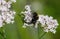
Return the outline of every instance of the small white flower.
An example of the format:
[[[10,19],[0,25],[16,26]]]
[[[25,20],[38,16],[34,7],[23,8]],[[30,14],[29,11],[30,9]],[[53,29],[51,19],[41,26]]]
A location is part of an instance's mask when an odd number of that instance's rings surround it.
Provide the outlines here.
[[[1,0],[3,5],[7,3],[6,2],[5,0]]]
[[[26,5],[25,8],[27,11],[31,11],[30,6],[31,5]]]
[[[13,24],[14,22],[14,20],[10,22]]]
[[[38,20],[44,27],[45,23],[45,16],[41,15],[39,15],[39,18]]]

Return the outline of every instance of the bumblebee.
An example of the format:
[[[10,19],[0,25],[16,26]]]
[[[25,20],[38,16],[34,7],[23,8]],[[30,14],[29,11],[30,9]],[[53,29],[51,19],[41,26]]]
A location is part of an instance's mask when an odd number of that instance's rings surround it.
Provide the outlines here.
[[[35,26],[36,21],[37,23],[38,18],[38,14],[35,12],[31,14],[33,15],[31,23],[33,23]]]
[[[34,24],[34,26],[38,19],[39,18],[37,13],[35,12],[32,13],[32,18],[31,22],[27,23],[25,20],[24,22],[28,24]]]

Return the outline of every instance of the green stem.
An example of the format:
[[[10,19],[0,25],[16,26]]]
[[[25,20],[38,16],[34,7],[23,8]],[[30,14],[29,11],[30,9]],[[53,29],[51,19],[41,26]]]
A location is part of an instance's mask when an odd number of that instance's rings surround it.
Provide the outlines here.
[[[0,34],[1,35],[3,39],[6,39],[5,31],[3,27],[1,27],[2,31],[1,29]]]
[[[47,33],[45,32],[39,37],[39,39],[43,39],[41,38]]]

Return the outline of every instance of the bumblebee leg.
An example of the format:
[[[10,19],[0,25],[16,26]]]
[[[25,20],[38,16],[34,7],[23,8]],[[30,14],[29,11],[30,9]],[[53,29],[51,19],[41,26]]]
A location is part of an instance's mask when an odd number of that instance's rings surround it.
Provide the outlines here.
[[[39,23],[38,20],[35,24],[35,28],[37,28]]]

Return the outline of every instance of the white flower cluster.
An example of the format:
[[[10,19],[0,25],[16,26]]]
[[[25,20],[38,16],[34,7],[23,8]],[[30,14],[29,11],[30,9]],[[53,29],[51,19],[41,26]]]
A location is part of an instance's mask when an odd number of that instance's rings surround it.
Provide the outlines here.
[[[23,11],[20,13],[24,14],[25,18],[24,17],[24,21],[28,22],[26,23],[24,23],[23,27],[25,28],[27,28],[25,27],[29,25],[27,23],[30,22],[31,22],[32,18],[32,13],[31,12],[30,5],[26,5],[25,8],[26,11]]]
[[[0,0],[0,27],[2,27],[5,23],[10,24],[8,23],[13,23],[14,21],[14,16],[16,12],[11,10],[10,11],[11,5],[11,4],[16,2],[16,0],[7,0],[9,1],[4,0]]]
[[[49,32],[49,31],[53,33],[57,32],[56,31],[57,26],[59,25],[56,19],[52,19],[54,18],[50,16],[50,18],[48,15],[44,16],[45,15],[39,15],[39,20],[38,20],[41,24],[42,26],[40,27],[43,27],[45,32]]]
[[[26,22],[30,22],[32,19],[32,18],[31,14],[32,16],[31,12],[30,5],[26,5],[25,8],[26,11],[22,12],[21,13],[25,15],[24,21],[25,20]]]

